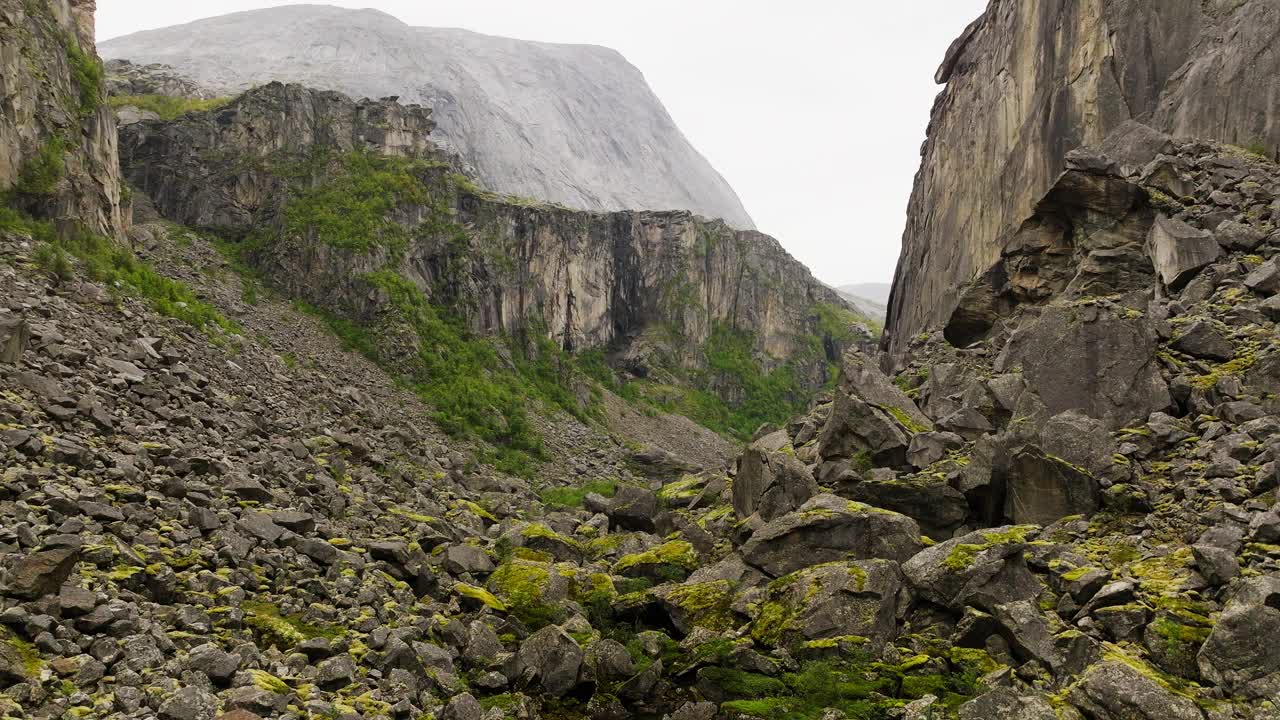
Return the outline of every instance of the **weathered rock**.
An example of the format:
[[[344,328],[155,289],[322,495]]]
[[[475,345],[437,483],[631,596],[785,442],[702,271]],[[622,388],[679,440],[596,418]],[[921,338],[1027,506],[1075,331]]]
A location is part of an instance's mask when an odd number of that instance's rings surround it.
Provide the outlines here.
[[[1273,259],[1257,267],[1244,280],[1245,285],[1256,292],[1269,296],[1280,293],[1280,260]]]
[[[1280,684],[1280,577],[1271,575],[1244,580],[1235,590],[1198,655],[1198,663],[1203,677],[1237,695],[1244,697],[1269,696]]]
[[[515,659],[516,675],[530,682],[540,685],[548,695],[563,696],[576,685],[583,660],[583,652],[577,643],[560,627],[552,625],[538,631],[522,642]]]
[[[657,499],[653,492],[635,486],[620,486],[611,501],[607,513],[613,525],[625,530],[652,532],[654,528],[653,519],[657,511]]]
[[[1175,337],[1171,345],[1174,349],[1195,357],[1221,362],[1229,360],[1235,355],[1235,348],[1229,339],[1210,322],[1206,320],[1199,320],[1188,325]]]
[[[808,468],[796,458],[786,431],[778,431],[758,440],[750,445],[739,460],[739,470],[733,484],[734,508],[739,517],[747,517],[756,512],[766,523],[797,508],[818,492],[818,486]]]
[[[1046,697],[1039,695],[1022,695],[1010,688],[997,688],[989,692],[963,704],[958,710],[960,720],[1061,720],[1054,707]]]
[[[1099,720],[1203,720],[1203,716],[1192,700],[1173,693],[1124,661],[1108,661],[1091,666],[1068,692],[1068,700],[1089,717]]]
[[[1135,417],[1144,417],[1171,404],[1168,388],[1161,376],[1156,358],[1158,338],[1150,324],[1143,318],[1121,317],[1102,307],[1091,305],[1079,308],[1052,306],[1014,335],[996,367],[1002,371],[1021,365],[1028,388],[1038,396],[1052,416],[1074,408],[1104,422],[1113,430]]]
[[[1155,269],[1165,286],[1172,290],[1180,290],[1201,269],[1217,260],[1222,250],[1211,233],[1197,229],[1179,220],[1160,215],[1153,225],[1147,240],[1147,249]]]
[[[1027,539],[1037,528],[1029,526],[1007,526],[988,530],[976,531],[925,549],[904,563],[902,570],[912,588],[927,600],[958,611],[967,605],[988,609],[1000,604],[1034,598],[1040,593],[1041,586],[1029,570],[1023,557]]]
[[[1097,481],[1085,471],[1059,458],[1046,455],[1033,447],[1026,447],[1012,458],[1006,482],[1005,517],[1012,523],[1047,525],[1063,517],[1080,514],[1090,515],[1100,508],[1100,491]]]
[[[838,560],[882,558],[903,562],[922,547],[918,525],[906,516],[853,502],[831,495],[820,495],[807,502],[796,511],[786,514],[758,530],[742,548],[742,559],[773,577],[780,577],[805,567]]]
[[[868,639],[875,649],[896,637],[897,596],[901,583],[898,563],[887,560],[865,560],[853,562],[836,562],[805,569],[783,577],[771,584],[768,602],[762,605],[751,632],[756,639],[773,645],[790,645],[797,642],[856,636]]]
[[[484,714],[483,706],[469,693],[464,693],[450,699],[441,713],[441,720],[481,720]]]
[[[80,556],[79,548],[61,547],[29,553],[19,556],[9,556],[0,575],[0,592],[19,598],[32,600],[56,593],[73,571]]]
[[[158,711],[161,720],[212,720],[217,712],[217,698],[211,694],[197,687],[188,686],[179,690],[161,704]]]
[[[1192,550],[1196,565],[1206,582],[1213,586],[1223,585],[1234,579],[1239,572],[1239,563],[1234,552],[1221,548],[1208,545],[1193,545]]]
[[[922,533],[933,539],[947,539],[968,517],[969,507],[963,494],[949,485],[930,477],[887,481],[865,480],[847,489],[840,489],[841,495],[869,505],[903,514],[917,522]]]
[[[25,319],[20,317],[10,317],[0,316],[0,363],[12,364],[19,362],[30,341],[30,330]]]

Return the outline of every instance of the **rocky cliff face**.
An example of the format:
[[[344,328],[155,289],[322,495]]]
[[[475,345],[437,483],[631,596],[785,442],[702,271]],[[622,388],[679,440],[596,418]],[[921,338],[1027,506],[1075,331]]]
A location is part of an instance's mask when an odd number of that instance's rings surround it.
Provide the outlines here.
[[[898,361],[912,336],[942,323],[954,308],[962,287],[996,262],[1011,236],[1064,169],[1066,152],[1086,144],[1097,144],[1126,120],[1135,119],[1176,135],[1211,139],[1243,146],[1257,146],[1273,156],[1280,151],[1280,119],[1275,102],[1280,55],[1275,39],[1280,22],[1280,3],[1270,0],[1213,3],[1190,0],[1150,3],[1111,0],[1024,2],[993,0],[984,14],[950,48],[936,78],[947,86],[936,101],[910,207],[888,320],[887,346]]]
[[[434,303],[457,310],[474,331],[510,334],[534,326],[566,350],[610,348],[641,373],[652,350],[678,364],[692,358],[720,326],[751,333],[756,352],[772,366],[795,360],[812,388],[824,381],[826,363],[838,357],[839,347],[820,328],[820,306],[845,307],[837,295],[819,283],[772,238],[678,212],[589,213],[505,198],[477,190],[426,138],[433,125],[431,110],[384,101],[354,102],[337,93],[273,84],[248,93],[217,112],[192,114],[171,123],[142,122],[123,129],[122,161],[130,181],[147,193],[164,216],[184,224],[243,238],[275,223],[281,236],[265,243],[255,262],[275,283],[312,303],[370,320],[387,299],[369,279],[386,270],[408,280]],[[403,181],[419,186],[385,208],[395,239],[348,235],[355,227],[292,223],[308,189],[336,187],[361,193],[360,178],[348,185],[363,152],[405,159]]]
[[[93,0],[60,0],[50,3],[6,0],[0,4],[0,193],[13,196],[17,205],[43,217],[56,218],[66,230],[81,224],[99,233],[118,234],[123,228],[120,175],[116,154],[115,117],[103,102],[102,69],[93,49]]]
[[[687,210],[712,218],[722,218],[738,229],[754,225],[730,186],[686,140],[636,69],[614,51],[596,47],[555,45],[484,36],[459,30],[410,27],[384,13],[314,5],[298,5],[229,15],[110,40],[100,46],[104,57],[171,65],[203,85],[230,96],[269,81],[295,82],[359,97],[394,97],[432,107],[440,125],[439,140],[477,170],[479,183],[491,190],[592,210]]]

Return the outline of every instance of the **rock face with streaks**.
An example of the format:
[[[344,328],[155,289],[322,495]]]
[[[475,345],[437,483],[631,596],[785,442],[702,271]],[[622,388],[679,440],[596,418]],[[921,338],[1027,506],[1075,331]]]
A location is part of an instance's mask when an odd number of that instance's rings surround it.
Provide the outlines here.
[[[1047,0],[1031,3],[1014,0],[992,0],[983,16],[973,23],[948,51],[936,79],[947,85],[936,100],[910,207],[887,325],[885,345],[899,363],[911,337],[947,321],[966,283],[985,272],[1009,245],[1024,220],[1066,167],[1066,153],[1083,145],[1096,145],[1130,118],[1179,137],[1197,137],[1261,149],[1274,157],[1280,148],[1280,45],[1276,41],[1280,4],[1277,0],[1139,2],[1132,0]]]
[[[846,308],[837,294],[818,282],[771,237],[679,212],[588,213],[480,192],[459,170],[463,165],[431,144],[434,115],[428,108],[385,100],[355,102],[337,93],[275,83],[253,90],[217,111],[190,114],[169,123],[139,122],[122,129],[122,163],[131,182],[151,198],[162,215],[180,223],[242,238],[273,224],[284,230],[257,255],[258,266],[280,287],[310,303],[372,323],[389,296],[369,279],[390,270],[422,290],[430,301],[455,308],[474,331],[511,333],[535,326],[567,350],[610,349],[637,372],[647,373],[652,349],[679,364],[723,327],[751,333],[755,351],[772,366],[795,360],[806,385],[814,389],[825,380],[827,363],[839,357],[840,345],[821,333],[819,307]],[[290,197],[306,184],[336,187],[384,156],[398,159],[413,177],[413,197],[389,207],[387,241],[356,247],[342,225],[336,235],[294,224]]]
[[[411,27],[382,12],[315,5],[295,5],[233,14],[114,39],[100,44],[103,57],[170,65],[204,86],[228,96],[271,81],[295,82],[359,97],[394,97],[431,107],[440,126],[438,139],[475,169],[479,183],[490,190],[591,210],[686,210],[748,230],[754,225],[731,187],[684,137],[637,69],[612,50],[592,46],[558,45],[487,36],[461,30]]]
[[[114,235],[123,231],[120,172],[116,158],[117,135],[113,113],[105,104],[101,81],[102,67],[93,50],[94,25],[92,0],[59,0],[47,2],[2,1],[0,9],[0,195],[11,194],[17,207],[56,219],[65,232],[81,224],[94,231]]]

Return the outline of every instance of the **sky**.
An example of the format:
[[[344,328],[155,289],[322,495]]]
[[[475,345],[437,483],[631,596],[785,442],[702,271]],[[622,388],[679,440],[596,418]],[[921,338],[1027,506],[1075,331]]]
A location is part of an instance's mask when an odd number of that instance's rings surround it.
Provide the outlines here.
[[[841,0],[647,0],[640,2],[605,0],[331,0],[326,4],[382,10],[412,25],[462,28],[478,32],[539,41],[603,45],[619,51],[641,71],[684,133],[732,185],[759,226],[828,284],[891,282],[897,261],[907,205],[933,100],[941,89],[932,78],[948,46],[985,7],[988,0],[915,0],[893,3]],[[171,0],[98,0],[97,24],[99,40],[237,11],[289,4],[280,0],[207,0],[197,3],[176,3]]]

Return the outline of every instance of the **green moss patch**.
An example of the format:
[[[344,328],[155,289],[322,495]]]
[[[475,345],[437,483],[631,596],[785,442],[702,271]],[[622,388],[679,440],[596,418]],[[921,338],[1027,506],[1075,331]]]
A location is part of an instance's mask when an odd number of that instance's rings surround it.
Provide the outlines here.
[[[648,551],[624,556],[617,561],[612,568],[614,573],[634,578],[641,577],[661,582],[680,582],[690,574],[698,565],[698,557],[691,544],[685,541],[670,541]]]
[[[560,613],[559,607],[545,597],[555,570],[550,564],[518,559],[513,559],[499,566],[491,575],[487,583],[489,588],[501,601],[510,613],[532,629],[538,629],[554,622]]]
[[[317,625],[305,621],[298,615],[284,615],[277,606],[268,603],[248,602],[242,605],[245,625],[252,629],[263,644],[272,645],[282,649],[289,649],[307,640],[319,637],[334,639],[346,635],[346,629],[340,626]]]

